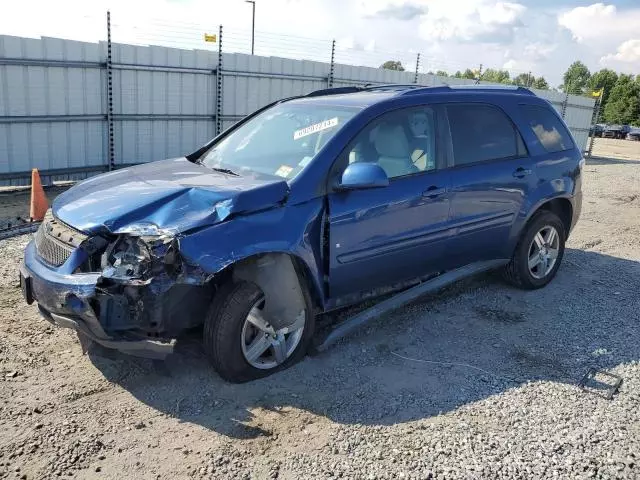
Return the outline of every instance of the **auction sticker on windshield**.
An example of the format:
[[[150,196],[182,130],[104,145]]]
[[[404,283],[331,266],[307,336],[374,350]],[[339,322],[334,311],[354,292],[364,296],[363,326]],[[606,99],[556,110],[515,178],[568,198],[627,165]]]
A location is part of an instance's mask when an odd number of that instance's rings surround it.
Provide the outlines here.
[[[338,119],[339,118],[335,117],[319,123],[311,125],[302,129],[295,131],[293,135],[293,139],[296,140],[301,138],[333,127],[338,125]]]

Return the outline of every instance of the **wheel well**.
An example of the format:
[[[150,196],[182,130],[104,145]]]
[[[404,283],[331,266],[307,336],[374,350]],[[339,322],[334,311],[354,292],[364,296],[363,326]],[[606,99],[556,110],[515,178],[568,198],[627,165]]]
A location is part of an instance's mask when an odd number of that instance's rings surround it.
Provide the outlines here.
[[[572,220],[573,210],[571,203],[568,199],[562,198],[557,198],[547,202],[540,206],[538,210],[547,210],[552,212],[560,218],[564,225],[566,238],[568,238]]]
[[[279,256],[286,256],[291,260],[301,288],[304,288],[308,293],[314,308],[317,309],[322,309],[322,300],[317,288],[314,283],[312,274],[309,268],[303,260],[297,256],[286,253],[263,253],[248,257],[229,265],[215,276],[214,283],[220,285],[234,279],[234,271],[244,268],[250,264],[254,264],[269,257],[275,258]]]

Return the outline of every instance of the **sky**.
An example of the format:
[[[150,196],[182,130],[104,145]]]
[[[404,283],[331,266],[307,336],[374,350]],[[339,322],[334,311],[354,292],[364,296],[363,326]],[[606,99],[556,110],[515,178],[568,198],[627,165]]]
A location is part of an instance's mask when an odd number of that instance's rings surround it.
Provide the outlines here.
[[[562,83],[562,75],[574,60],[581,60],[593,71],[606,67],[622,72],[640,74],[640,0],[613,0],[601,3],[572,0],[531,0],[509,1],[481,0],[256,0],[256,54],[292,57],[328,61],[331,53],[331,39],[336,39],[336,60],[340,63],[377,66],[385,60],[401,60],[407,69],[414,69],[420,52],[420,71],[437,70],[455,71],[467,68],[501,68],[509,70],[512,76],[530,71],[535,75],[543,75],[554,88]],[[203,42],[204,33],[215,33],[219,24],[223,24],[223,50],[246,52],[250,49],[251,5],[242,0],[52,0],[0,0],[0,34],[34,37],[45,36],[90,41],[104,40],[106,34],[105,11],[111,10],[113,40],[124,43],[157,44],[187,48],[217,49],[216,45]]]

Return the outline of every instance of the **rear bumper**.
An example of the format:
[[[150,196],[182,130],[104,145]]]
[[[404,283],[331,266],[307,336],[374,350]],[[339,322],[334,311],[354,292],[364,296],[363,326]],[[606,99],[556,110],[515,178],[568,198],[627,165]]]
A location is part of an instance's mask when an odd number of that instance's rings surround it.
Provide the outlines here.
[[[151,358],[163,358],[174,350],[175,340],[158,340],[136,337],[125,332],[118,335],[111,335],[104,330],[91,304],[96,294],[96,285],[100,277],[100,273],[75,274],[71,275],[58,273],[41,262],[37,257],[34,243],[30,242],[25,251],[24,260],[20,268],[21,286],[27,303],[37,302],[40,312],[45,319],[56,325],[72,329],[105,347],[115,349],[129,354]]]

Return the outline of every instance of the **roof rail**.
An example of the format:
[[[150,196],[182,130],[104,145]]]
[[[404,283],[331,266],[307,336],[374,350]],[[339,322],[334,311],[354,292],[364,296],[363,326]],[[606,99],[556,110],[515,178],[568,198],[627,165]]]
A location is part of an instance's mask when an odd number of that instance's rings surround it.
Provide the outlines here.
[[[425,87],[421,89],[414,89],[405,91],[400,95],[415,95],[423,93],[439,93],[452,92],[458,90],[478,91],[507,92],[515,92],[535,96],[535,93],[523,87],[508,85],[495,85],[469,84],[467,85],[442,85],[430,87]]]
[[[377,84],[365,83],[362,85],[356,86],[334,87],[318,90],[311,92],[304,96],[308,97],[343,94],[353,93],[365,91],[385,90],[404,89],[409,89],[423,88],[426,86],[415,84]]]
[[[514,85],[478,84],[444,85],[432,86],[428,86],[417,84],[381,84],[377,85],[367,84],[360,86],[352,86],[328,88],[314,91],[306,95],[306,97],[355,93],[360,92],[404,90],[400,95],[409,95],[430,92],[428,93],[449,92],[459,90],[482,91],[493,91],[514,92],[536,96],[533,92],[527,88]]]
[[[365,90],[369,91],[374,90],[383,90],[406,89],[410,89],[425,88],[425,85],[415,84],[381,84],[377,85],[373,84],[365,84]]]
[[[464,89],[473,90],[484,90],[501,91],[499,90],[508,91],[516,91],[524,94],[535,95],[532,91],[527,88],[521,86],[513,85],[484,84],[462,84],[460,85],[449,85],[449,88],[456,90],[466,90]]]
[[[344,87],[335,87],[323,89],[318,90],[310,92],[310,93],[304,96],[311,97],[327,95],[333,95],[342,94],[355,93],[363,90],[365,87],[357,86],[348,86]]]

